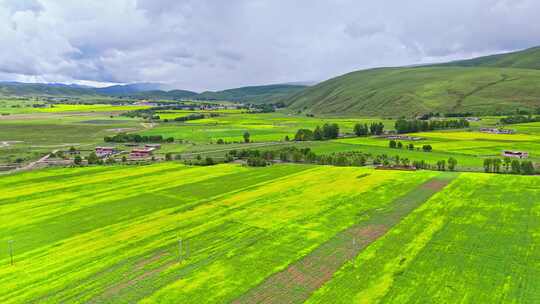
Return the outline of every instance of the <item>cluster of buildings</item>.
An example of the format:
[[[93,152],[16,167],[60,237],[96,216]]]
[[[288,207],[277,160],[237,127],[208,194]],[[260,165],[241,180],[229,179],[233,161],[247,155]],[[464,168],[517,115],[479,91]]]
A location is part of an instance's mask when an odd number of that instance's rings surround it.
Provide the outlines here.
[[[383,138],[385,138],[390,140],[394,140],[413,141],[419,141],[425,139],[421,137],[416,137],[405,135],[384,135],[380,137]]]
[[[507,157],[515,158],[524,159],[528,158],[529,156],[528,152],[516,151],[510,151],[506,150],[508,151],[503,151],[502,156]]]
[[[146,144],[141,148],[135,148],[130,151],[129,156],[132,159],[144,159],[152,157],[154,151],[161,148],[161,144]],[[120,153],[124,151],[119,150],[115,147],[96,147],[95,150],[96,155],[100,158],[106,158]]]
[[[482,128],[481,127],[480,132],[484,133],[495,134],[514,134],[516,133],[515,130],[506,129],[498,128]]]

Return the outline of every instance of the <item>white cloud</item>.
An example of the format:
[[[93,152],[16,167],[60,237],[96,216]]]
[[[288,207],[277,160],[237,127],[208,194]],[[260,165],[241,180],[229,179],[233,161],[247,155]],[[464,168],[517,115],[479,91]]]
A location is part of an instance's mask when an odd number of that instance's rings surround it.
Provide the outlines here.
[[[39,79],[43,81],[133,82],[168,82],[180,88],[199,90],[218,89],[251,84],[320,80],[361,68],[424,63],[523,48],[540,44],[540,24],[536,20],[540,5],[537,0],[424,0],[410,1],[300,0],[296,1],[274,0],[233,0],[229,1],[207,0],[115,0],[105,1],[83,0],[0,0],[0,79]]]

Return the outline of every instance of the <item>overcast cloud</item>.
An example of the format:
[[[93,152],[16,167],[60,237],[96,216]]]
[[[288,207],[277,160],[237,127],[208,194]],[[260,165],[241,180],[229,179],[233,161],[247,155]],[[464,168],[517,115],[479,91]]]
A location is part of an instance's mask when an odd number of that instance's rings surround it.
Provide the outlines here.
[[[322,80],[355,70],[373,67],[417,64],[477,56],[497,52],[515,50],[540,45],[539,0],[418,0],[414,1],[368,0],[117,0],[0,0],[0,80],[44,82],[108,83],[163,82],[178,88],[195,90],[218,89],[259,84]]]

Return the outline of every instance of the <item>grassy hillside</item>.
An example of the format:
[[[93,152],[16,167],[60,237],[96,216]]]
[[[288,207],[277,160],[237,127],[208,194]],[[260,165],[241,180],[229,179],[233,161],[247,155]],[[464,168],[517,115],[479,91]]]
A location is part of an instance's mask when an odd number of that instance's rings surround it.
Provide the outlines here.
[[[299,85],[277,84],[278,85],[256,86],[244,87],[238,88],[215,92],[204,92],[198,95],[195,99],[210,100],[223,100],[256,103],[276,103],[282,101],[288,97],[305,89],[307,86]]]
[[[511,68],[534,69],[540,69],[540,47],[535,47],[521,51],[503,54],[499,54],[471,59],[451,62],[438,65],[439,66],[451,66],[474,67],[492,67]]]
[[[416,67],[412,68],[385,68],[354,72],[321,83],[295,95],[286,101],[292,110],[323,114],[347,114],[389,116],[413,115],[431,112],[451,113],[460,112],[472,112],[480,114],[492,114],[520,109],[534,110],[540,106],[540,71],[529,69],[452,67]]]

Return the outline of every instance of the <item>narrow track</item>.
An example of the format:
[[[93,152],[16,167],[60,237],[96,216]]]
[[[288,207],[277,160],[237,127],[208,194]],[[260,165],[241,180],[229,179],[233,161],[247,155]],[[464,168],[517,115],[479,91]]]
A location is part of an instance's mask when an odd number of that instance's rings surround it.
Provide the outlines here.
[[[277,303],[281,304],[292,303],[301,303],[308,299],[311,294],[322,286],[347,262],[353,259],[365,248],[384,235],[403,218],[445,187],[459,175],[457,174],[442,174],[429,180],[398,199],[387,209],[373,212],[366,221],[357,224],[339,233],[304,257],[283,270],[269,277],[259,285],[234,301],[233,304],[256,303]]]

